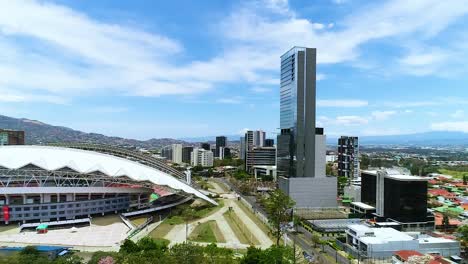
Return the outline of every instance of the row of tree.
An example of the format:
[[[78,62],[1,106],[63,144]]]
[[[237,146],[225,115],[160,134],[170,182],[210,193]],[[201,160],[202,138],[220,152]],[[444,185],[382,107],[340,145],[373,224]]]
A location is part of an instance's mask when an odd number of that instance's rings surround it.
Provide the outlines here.
[[[205,264],[246,264],[293,263],[294,259],[293,251],[290,247],[276,246],[263,250],[252,247],[248,248],[247,253],[241,256],[236,256],[234,250],[218,247],[214,243],[207,246],[202,246],[190,243],[184,243],[175,245],[169,248],[167,242],[156,240],[147,237],[135,243],[127,239],[121,247],[119,252],[95,252],[87,263],[90,264],[117,264],[121,263],[130,264],[150,264],[154,263],[163,264],[191,264],[196,263]],[[74,255],[59,257],[54,260],[50,260],[47,256],[42,254],[34,247],[27,247],[18,253],[8,256],[0,257],[0,264],[81,264],[86,263],[82,258]]]

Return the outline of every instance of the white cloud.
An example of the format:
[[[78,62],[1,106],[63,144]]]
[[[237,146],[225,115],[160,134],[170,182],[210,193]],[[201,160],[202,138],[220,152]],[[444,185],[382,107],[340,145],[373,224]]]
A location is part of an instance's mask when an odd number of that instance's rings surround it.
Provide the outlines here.
[[[433,123],[431,126],[432,130],[439,131],[448,131],[463,132],[468,133],[468,122],[466,121],[461,121],[459,122],[447,122]]]
[[[317,123],[321,126],[327,127],[328,126],[355,126],[364,125],[368,124],[369,120],[366,118],[358,116],[352,115],[348,116],[338,116],[334,118],[334,119],[323,116],[318,117],[318,121]]]
[[[325,75],[327,74],[319,73],[317,74],[316,75],[316,80],[318,81],[325,80],[327,76]]]
[[[380,121],[386,120],[390,117],[396,114],[398,112],[394,111],[373,111],[371,114],[374,119]]]
[[[464,117],[465,115],[465,111],[463,110],[458,110],[456,111],[452,114],[451,115],[452,118],[456,119],[460,119]]]
[[[252,87],[251,90],[252,92],[259,93],[264,93],[271,92],[272,90],[272,89],[265,87],[261,87],[255,86],[257,87]]]
[[[341,4],[347,3],[349,0],[332,0],[333,3],[336,4],[340,5]]]
[[[317,100],[317,106],[320,107],[361,107],[368,106],[368,101],[362,100],[355,100],[341,99],[338,99],[334,100]]]
[[[371,41],[394,37],[412,36],[422,38],[436,35],[468,12],[468,5],[462,0],[454,0],[448,5],[442,1],[432,0],[419,0],[413,1],[399,0],[389,1],[383,4],[371,4],[337,22],[340,27],[300,17],[291,9],[286,0],[269,0],[246,3],[217,24],[224,45],[219,53],[212,57],[189,62],[181,62],[185,51],[182,42],[162,34],[144,31],[137,27],[100,21],[61,5],[32,0],[0,1],[0,57],[2,61],[0,68],[0,85],[25,97],[41,94],[44,101],[68,100],[74,96],[101,94],[113,94],[141,96],[184,95],[196,94],[210,91],[220,83],[245,82],[259,86],[278,83],[279,55],[294,45],[318,47],[318,63],[338,63],[352,61],[359,58],[361,46]],[[417,50],[400,60],[409,67],[434,64],[442,60],[426,54],[426,50]],[[8,101],[24,100],[11,94]],[[326,75],[318,73],[317,80],[325,79]],[[20,37],[30,41],[17,41]]]
[[[241,104],[243,101],[244,100],[240,97],[234,97],[232,98],[221,98],[217,100],[218,103],[227,104]]]

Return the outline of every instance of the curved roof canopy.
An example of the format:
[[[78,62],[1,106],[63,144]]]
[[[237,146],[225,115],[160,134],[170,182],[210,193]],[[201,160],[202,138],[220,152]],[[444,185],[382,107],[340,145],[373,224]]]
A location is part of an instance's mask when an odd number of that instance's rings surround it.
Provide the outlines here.
[[[157,185],[162,185],[191,194],[192,194],[213,204],[217,204],[216,202],[194,188],[168,174],[151,167],[130,160],[96,152],[69,148],[45,146],[0,146],[0,167],[4,167],[10,169],[18,169],[30,164],[37,166],[46,170],[53,171],[64,167],[68,167],[80,173],[84,174],[99,171],[111,177],[127,176],[136,181],[149,181]]]

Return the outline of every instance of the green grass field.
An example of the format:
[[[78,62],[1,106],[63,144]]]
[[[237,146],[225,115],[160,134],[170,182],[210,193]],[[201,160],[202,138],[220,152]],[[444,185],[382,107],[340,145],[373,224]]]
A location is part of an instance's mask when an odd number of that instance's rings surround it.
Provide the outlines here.
[[[468,176],[468,171],[456,171],[445,169],[439,169],[439,173],[447,175],[453,176],[454,178],[463,179],[463,176],[466,175]]]
[[[248,208],[241,202],[239,201],[235,201],[244,212],[263,232],[269,236],[272,241],[274,241],[274,239],[272,235],[271,236],[271,231],[269,227],[265,224]]]
[[[216,221],[213,220],[197,225],[189,237],[189,240],[198,242],[217,243],[223,243],[226,241],[225,240],[216,222]]]
[[[173,226],[174,225],[167,224],[169,223],[162,222],[159,226],[152,231],[148,236],[155,239],[164,239],[165,236],[172,230]]]
[[[146,215],[141,216],[132,218],[129,219],[132,224],[136,227],[137,227],[143,224],[148,220],[148,216]]]
[[[231,228],[238,239],[242,244],[258,245],[260,244],[258,240],[256,238],[239,218],[235,212],[231,211],[227,211],[227,212],[223,214],[223,215]]]

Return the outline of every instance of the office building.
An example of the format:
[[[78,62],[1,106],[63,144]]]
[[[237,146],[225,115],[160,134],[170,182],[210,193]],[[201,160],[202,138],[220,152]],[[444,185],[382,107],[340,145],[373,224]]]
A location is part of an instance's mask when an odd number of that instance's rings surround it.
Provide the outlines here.
[[[378,221],[392,221],[400,224],[403,230],[408,231],[412,230],[421,231],[429,231],[434,230],[434,216],[427,211],[427,178],[400,174],[396,171],[390,169],[388,170],[371,171],[369,170],[361,172],[361,202],[375,207],[376,211],[375,215]]]
[[[360,177],[359,176],[359,148],[358,137],[341,136],[338,140],[338,177],[356,178]]]
[[[211,147],[209,143],[201,143],[200,145],[202,149],[209,151],[211,151]]]
[[[194,148],[191,154],[191,165],[194,166],[211,167],[213,166],[213,162],[214,156],[212,151],[207,150],[200,148]]]
[[[243,160],[245,160],[246,156],[246,145],[245,136],[240,138],[240,147],[239,158]]]
[[[25,135],[24,131],[10,130],[4,129],[0,129],[0,146],[5,145],[24,145],[25,143]]]
[[[172,162],[175,163],[179,164],[182,163],[182,148],[183,150],[182,144],[172,144]]]
[[[192,163],[191,162],[191,154],[194,148],[190,146],[185,146],[187,147],[183,147],[182,152],[182,162],[188,164]]]
[[[276,166],[276,148],[274,147],[254,147],[247,151],[246,167],[246,171],[252,173],[253,173],[252,167],[255,166],[261,165],[266,166]]]
[[[265,147],[274,147],[274,139],[266,139],[265,142]]]
[[[223,159],[227,159],[231,158],[231,149],[227,147],[219,147],[218,150],[218,157],[216,157],[222,160]]]
[[[170,146],[166,146],[161,149],[161,156],[165,158],[167,160],[171,160],[172,162],[173,154],[173,149],[171,144]]]
[[[277,179],[276,170],[276,166],[260,165],[256,165],[252,167],[254,176],[256,180],[259,179],[266,178],[266,177],[270,178],[274,181],[278,180]]]
[[[227,138],[224,136],[217,136],[216,138],[216,142],[215,157],[221,158],[220,152],[220,148],[225,148],[227,145]]]
[[[280,133],[277,138],[277,171],[279,188],[296,201],[296,207],[336,207],[337,187],[336,177],[326,177],[325,168],[326,151],[325,144],[325,137],[323,128],[316,128],[316,49],[295,47],[281,56],[281,64],[280,111]]]
[[[355,253],[361,257],[366,258],[391,258],[394,252],[401,250],[414,250],[423,253],[432,253],[447,257],[460,254],[460,242],[453,240],[440,237],[435,237],[415,232],[411,233],[407,233],[395,230],[395,229],[386,227],[380,228],[376,228],[361,224],[349,225],[346,234],[346,242]]]
[[[264,131],[258,130],[250,130],[245,133],[244,140],[241,139],[241,152],[244,151],[243,155],[245,163],[245,171],[249,171],[250,167],[248,167],[247,163],[249,152],[253,150],[253,148],[264,147],[265,145],[265,137],[266,133]]]

